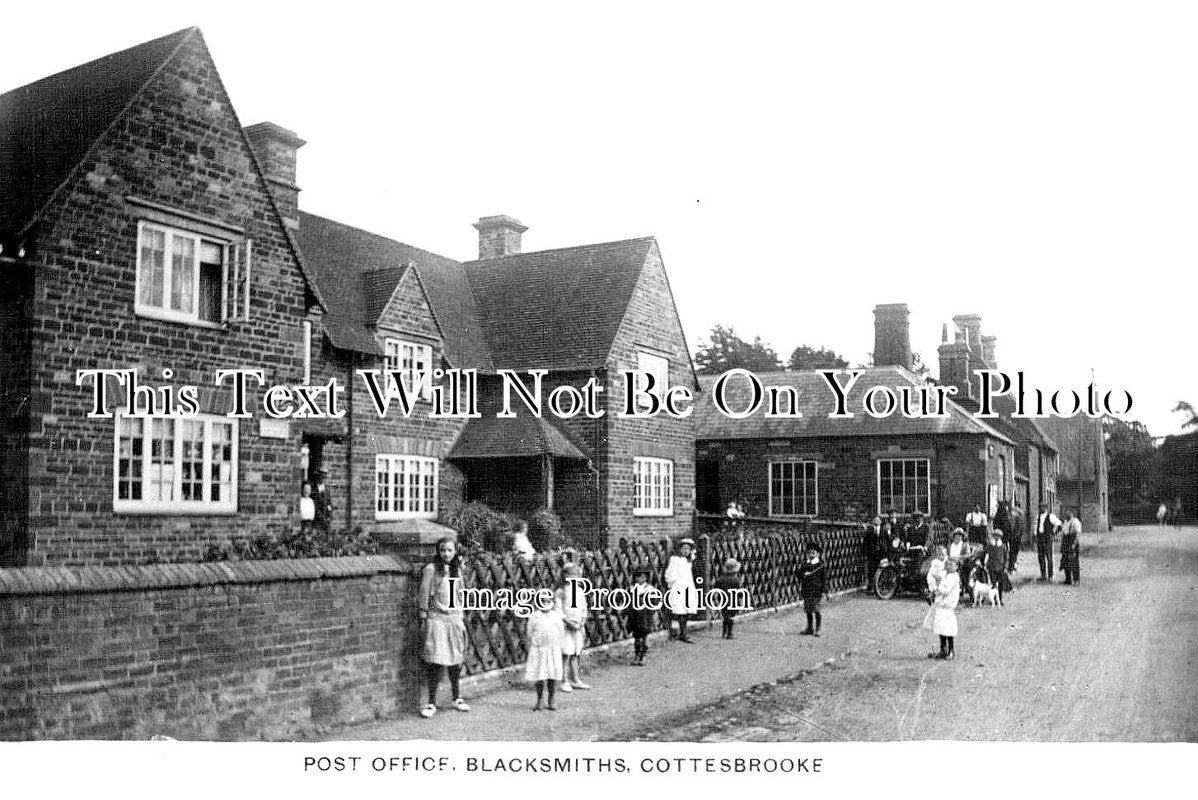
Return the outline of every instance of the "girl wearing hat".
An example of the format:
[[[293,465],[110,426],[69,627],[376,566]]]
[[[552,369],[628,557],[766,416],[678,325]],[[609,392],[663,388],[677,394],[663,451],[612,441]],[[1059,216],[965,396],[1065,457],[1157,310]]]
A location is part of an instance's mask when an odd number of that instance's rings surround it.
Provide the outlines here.
[[[670,557],[664,577],[667,588],[666,606],[678,622],[678,641],[693,643],[687,634],[687,624],[690,615],[698,612],[698,598],[693,575],[692,563],[695,543],[693,539],[685,538],[678,541],[676,553]]]
[[[563,584],[556,591],[556,600],[563,617],[564,631],[561,646],[563,661],[563,675],[560,688],[564,692],[570,692],[574,689],[586,690],[592,687],[582,681],[580,671],[580,655],[585,645],[585,625],[588,614],[588,609],[585,593],[580,585],[575,588],[574,582],[582,578],[582,570],[578,564],[573,562],[566,565],[563,571]]]
[[[946,573],[937,586],[934,596],[930,625],[933,633],[939,636],[940,644],[939,653],[928,653],[929,658],[951,660],[955,658],[954,641],[958,631],[957,619],[955,610],[959,602],[961,591],[957,560],[950,558],[946,563]]]
[[[730,592],[743,586],[743,581],[740,575],[741,565],[735,558],[728,558],[724,563],[721,574],[714,582],[714,587],[725,592]],[[722,610],[722,635],[724,639],[734,639],[733,630],[734,621],[737,611],[726,605]]]
[[[446,669],[451,683],[454,708],[465,713],[471,707],[460,697],[459,684],[465,650],[466,632],[463,615],[462,584],[449,579],[460,579],[460,556],[457,552],[456,542],[451,536],[440,540],[437,545],[437,559],[424,567],[421,577],[421,587],[418,601],[424,632],[423,659],[425,663],[428,688],[428,702],[421,711],[421,717],[432,717],[437,711],[436,700],[442,669]],[[451,586],[455,592],[451,598]]]
[[[800,634],[818,636],[822,622],[820,603],[826,591],[826,570],[821,558],[822,550],[818,543],[812,541],[807,547],[807,559],[800,571],[801,590],[807,622],[807,629]]]

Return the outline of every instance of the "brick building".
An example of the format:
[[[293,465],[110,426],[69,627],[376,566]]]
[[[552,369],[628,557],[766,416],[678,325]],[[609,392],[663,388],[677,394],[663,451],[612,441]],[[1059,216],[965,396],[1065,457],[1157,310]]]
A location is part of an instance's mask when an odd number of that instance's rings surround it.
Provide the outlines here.
[[[1015,485],[1013,494],[1000,496],[997,500],[1018,503],[1025,513],[1024,541],[1032,542],[1031,519],[1042,504],[1056,512],[1067,499],[1058,497],[1062,457],[1056,439],[1049,432],[1051,424],[1060,420],[1022,418],[1013,416],[1016,409],[1015,399],[1005,394],[994,397],[994,410],[998,415],[985,421],[1015,442]],[[957,388],[957,403],[973,414],[979,410],[978,381],[974,371],[981,369],[999,369],[997,358],[997,337],[982,334],[980,315],[966,314],[953,317],[951,342],[948,323],[942,329],[942,343],[939,348],[939,383]],[[995,506],[992,502],[987,512],[992,514]]]
[[[521,254],[522,225],[506,216],[479,219],[480,259],[463,263],[299,211],[295,159],[303,140],[271,122],[242,128],[198,29],[192,27],[0,95],[0,335],[7,345],[0,354],[0,564],[129,564],[198,559],[210,544],[296,525],[299,487],[306,474],[326,467],[334,495],[335,523],[414,537],[428,534],[446,509],[473,497],[521,513],[543,505],[557,508],[577,541],[601,545],[611,537],[673,536],[692,528],[694,434],[689,419],[620,420],[614,415],[620,369],[645,368],[675,384],[697,384],[659,251],[653,238]],[[410,417],[375,415],[354,370],[392,368],[416,375],[448,367],[479,369],[482,420],[429,420],[426,397]],[[596,377],[606,391],[607,415],[599,420],[493,419],[497,369],[546,370],[546,388]],[[321,385],[333,377],[344,387],[342,418],[271,420],[253,403],[251,419],[230,419],[231,391],[213,385],[217,369],[260,368],[265,384]],[[122,387],[109,380],[109,419],[90,419],[91,389],[75,382],[79,369],[127,369],[152,387],[199,386],[198,417],[121,416]]]
[[[910,371],[911,353],[906,305],[878,306],[875,322],[875,367],[865,369],[847,394],[847,407],[853,418],[828,418],[835,407],[835,395],[817,371],[760,374],[761,383],[793,390],[801,417],[766,417],[768,401],[752,416],[736,420],[716,409],[712,392],[715,379],[703,378],[705,392],[697,413],[697,500],[701,511],[719,512],[728,501],[739,500],[755,516],[842,518],[868,516],[894,509],[904,513],[918,511],[960,522],[975,503],[984,507],[994,498],[1012,497],[1016,487],[1016,442],[998,429],[974,417],[953,400],[947,400],[943,417],[904,416],[900,411],[876,418],[863,411],[864,396],[875,386],[916,391],[928,383]],[[729,409],[746,409],[751,389],[739,379],[729,385]],[[783,401],[779,410],[786,412],[790,405]]]

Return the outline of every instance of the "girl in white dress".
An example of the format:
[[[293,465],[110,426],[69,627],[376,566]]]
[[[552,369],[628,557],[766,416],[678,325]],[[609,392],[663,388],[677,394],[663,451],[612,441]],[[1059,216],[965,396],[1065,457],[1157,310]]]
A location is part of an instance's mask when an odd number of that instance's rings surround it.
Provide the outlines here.
[[[548,689],[548,704],[544,707],[551,711],[556,710],[554,702],[556,685],[562,678],[562,641],[564,630],[562,614],[555,604],[543,609],[539,608],[533,611],[527,623],[528,653],[524,674],[525,680],[535,683],[537,699],[533,711],[541,710],[546,688]]]
[[[929,653],[929,658],[951,660],[955,659],[954,642],[958,632],[958,625],[955,610],[959,602],[960,594],[960,578],[958,572],[958,562],[954,559],[949,559],[946,563],[946,573],[940,581],[935,593],[932,611],[932,632],[939,636],[941,650],[937,653]]]
[[[571,583],[582,579],[581,567],[576,563],[568,563],[563,570],[563,584],[556,592],[557,604],[563,615],[564,631],[562,640],[563,670],[563,678],[560,689],[564,692],[570,692],[574,689],[585,690],[592,688],[581,680],[580,655],[585,645],[586,632],[585,625],[588,614],[588,607],[583,585]]]
[[[688,636],[687,627],[689,617],[698,612],[698,597],[694,580],[692,564],[695,544],[692,538],[684,538],[678,541],[676,553],[670,557],[664,575],[667,590],[664,600],[665,606],[678,623],[677,640],[690,644],[693,640]]]

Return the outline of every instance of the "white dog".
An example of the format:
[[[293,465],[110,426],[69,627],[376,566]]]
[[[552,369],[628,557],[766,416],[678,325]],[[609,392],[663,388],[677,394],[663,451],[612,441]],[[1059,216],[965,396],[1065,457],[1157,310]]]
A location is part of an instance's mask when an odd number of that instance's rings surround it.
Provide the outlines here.
[[[973,599],[972,605],[975,607],[982,603],[988,601],[992,607],[997,607],[1002,605],[997,586],[993,584],[979,581],[975,576],[971,576],[969,582],[970,589]]]

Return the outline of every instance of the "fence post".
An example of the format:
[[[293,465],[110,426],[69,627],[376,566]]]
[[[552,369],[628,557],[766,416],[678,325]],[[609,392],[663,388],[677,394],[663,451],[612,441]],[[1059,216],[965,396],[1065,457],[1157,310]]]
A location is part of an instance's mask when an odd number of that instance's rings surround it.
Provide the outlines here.
[[[702,577],[703,579],[702,586],[705,592],[711,589],[712,573],[712,549],[711,536],[706,533],[699,535],[699,551],[702,555]],[[704,615],[706,624],[705,627],[710,628],[712,620],[711,611],[704,602]]]

